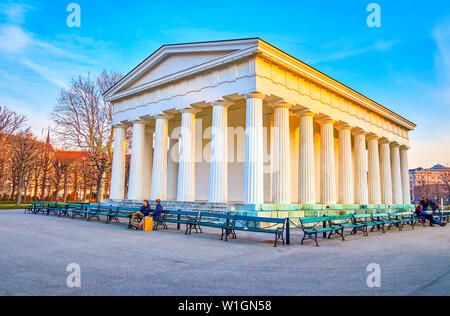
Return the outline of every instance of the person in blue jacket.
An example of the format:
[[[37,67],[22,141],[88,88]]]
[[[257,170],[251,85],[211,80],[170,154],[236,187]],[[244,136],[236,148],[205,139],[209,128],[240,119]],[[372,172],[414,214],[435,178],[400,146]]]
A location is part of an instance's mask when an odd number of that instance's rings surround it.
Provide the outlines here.
[[[444,227],[448,224],[447,223],[443,223],[437,220],[430,214],[424,211],[422,205],[418,205],[415,210],[416,216],[420,218],[423,218],[430,221],[430,226],[433,226],[433,224],[437,224],[442,227]]]

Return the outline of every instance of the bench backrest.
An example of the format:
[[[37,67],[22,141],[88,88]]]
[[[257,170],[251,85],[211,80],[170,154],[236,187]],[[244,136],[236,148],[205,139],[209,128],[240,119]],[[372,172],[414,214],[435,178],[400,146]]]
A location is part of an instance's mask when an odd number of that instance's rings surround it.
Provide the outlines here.
[[[379,217],[388,217],[392,216],[388,213],[375,213],[371,215],[374,215],[372,216],[376,218]]]
[[[278,218],[258,217],[254,217],[246,216],[234,215],[232,216],[233,220],[240,221],[258,222],[265,223],[284,224],[286,223],[286,219],[284,218]]]
[[[201,212],[189,210],[165,210],[162,212],[168,215],[185,216],[193,217],[197,217]]]
[[[337,215],[335,216],[328,216],[318,217],[304,218],[300,218],[300,221],[304,224],[316,223],[332,221],[345,220],[352,219],[353,217],[353,215]]]

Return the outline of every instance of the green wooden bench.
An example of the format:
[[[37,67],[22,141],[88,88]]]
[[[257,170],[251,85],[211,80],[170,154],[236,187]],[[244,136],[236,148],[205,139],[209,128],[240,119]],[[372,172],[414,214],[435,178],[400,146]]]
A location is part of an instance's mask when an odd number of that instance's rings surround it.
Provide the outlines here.
[[[274,236],[274,247],[277,247],[277,243],[280,239],[285,246],[286,242],[284,236],[285,229],[288,219],[280,218],[276,218],[256,217],[233,215],[229,215],[229,224],[227,221],[225,228],[222,229],[225,230],[225,237],[231,232],[235,240],[237,238],[236,231],[240,231],[273,234]]]
[[[387,225],[387,230],[389,230],[394,226],[398,227],[400,231],[402,230],[401,221],[396,217],[396,213],[390,213],[384,212],[386,213],[373,213],[372,216],[372,222],[374,225],[371,230],[372,231],[374,230],[375,226],[382,230],[383,233],[387,232],[386,231],[386,227]]]
[[[355,235],[358,231],[362,232],[364,236],[368,236],[367,228],[368,226],[366,222],[358,220],[357,219],[353,214],[350,214],[346,215],[329,216],[328,225],[330,227],[337,226],[341,226],[345,229],[351,229],[351,235]]]
[[[342,225],[327,225],[330,221],[332,224],[336,217],[337,216],[324,216],[322,217],[300,218],[301,229],[302,229],[304,235],[301,243],[303,246],[305,239],[310,239],[314,240],[317,246],[319,246],[318,239],[318,234],[328,234],[328,239],[331,239],[332,234],[338,234],[342,239],[342,241],[345,241],[344,234],[343,236],[344,228]]]
[[[445,210],[443,211],[435,211],[433,215],[434,218],[442,222],[449,222],[450,212],[450,211],[445,211]]]
[[[156,220],[156,230],[160,225],[167,229],[167,223],[172,223],[177,224],[177,228],[180,229],[180,225],[186,225],[185,234],[190,235],[194,229],[196,233],[203,233],[202,227],[216,228],[221,230],[221,240],[228,241],[228,236],[232,236],[233,239],[237,239],[236,231],[243,231],[252,232],[273,234],[275,238],[275,248],[279,239],[285,244],[284,234],[286,222],[286,219],[241,216],[225,213],[217,213],[205,211],[179,210],[177,211],[165,210],[160,218]],[[267,227],[262,227],[265,225],[270,225]]]
[[[202,230],[195,224],[199,215],[199,211],[183,210],[164,210],[160,217],[154,221],[156,222],[155,226],[156,231],[161,225],[164,229],[168,229],[167,223],[176,224],[178,231],[181,227],[181,225],[186,225],[185,234],[187,235],[191,233],[194,228],[198,232]]]
[[[395,214],[396,217],[399,222],[400,228],[401,226],[402,230],[405,225],[410,225],[412,229],[414,229],[416,224],[423,221],[422,220],[422,219],[416,217],[415,213],[413,212],[400,212]]]

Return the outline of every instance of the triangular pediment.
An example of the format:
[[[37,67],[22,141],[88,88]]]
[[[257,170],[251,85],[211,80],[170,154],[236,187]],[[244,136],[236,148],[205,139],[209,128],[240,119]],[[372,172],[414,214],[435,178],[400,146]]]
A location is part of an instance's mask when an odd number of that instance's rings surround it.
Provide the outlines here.
[[[216,59],[233,52],[234,51],[218,51],[216,52],[199,52],[183,53],[169,54],[163,59],[156,64],[152,65],[152,68],[148,70],[132,82],[120,89],[119,92],[132,88],[138,87],[155,81],[173,75]]]
[[[113,98],[124,93],[159,82],[165,79],[169,80],[189,71],[228,56],[234,53],[254,47],[255,49],[258,44],[258,39],[248,39],[224,41],[195,43],[184,44],[168,45],[163,46],[134,69],[108,91],[104,94],[108,98]]]

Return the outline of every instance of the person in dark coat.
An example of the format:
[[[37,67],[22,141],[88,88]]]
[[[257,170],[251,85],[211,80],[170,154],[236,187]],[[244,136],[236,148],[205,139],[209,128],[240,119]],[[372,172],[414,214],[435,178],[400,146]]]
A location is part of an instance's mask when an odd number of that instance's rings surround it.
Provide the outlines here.
[[[158,218],[162,215],[163,209],[163,208],[161,204],[161,200],[157,199],[156,202],[156,206],[155,210],[152,214],[153,219],[155,220],[160,219]]]
[[[420,202],[421,207],[422,205],[422,210],[425,211],[427,210],[429,206],[428,199],[425,197],[424,196]]]
[[[132,226],[133,224],[136,220],[141,220],[141,222],[143,218],[149,216],[151,209],[147,200],[145,200],[143,205],[140,210],[134,214],[133,215],[131,221]],[[139,228],[143,225],[138,225],[137,228]],[[128,227],[131,228],[133,227]]]

